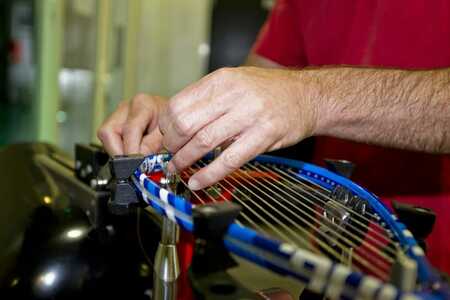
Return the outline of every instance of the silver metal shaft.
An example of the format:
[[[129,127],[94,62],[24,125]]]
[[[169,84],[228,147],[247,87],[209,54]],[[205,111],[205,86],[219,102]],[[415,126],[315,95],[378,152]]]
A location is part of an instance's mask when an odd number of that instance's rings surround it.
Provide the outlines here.
[[[173,222],[166,218],[163,219],[161,238],[155,257],[154,264],[154,279],[153,300],[176,300],[176,281],[180,273],[180,267],[176,248],[176,244],[178,239],[178,226]]]
[[[151,300],[176,300],[177,298],[177,281],[170,282],[166,282],[162,280],[155,276],[154,280],[154,284],[152,296]]]

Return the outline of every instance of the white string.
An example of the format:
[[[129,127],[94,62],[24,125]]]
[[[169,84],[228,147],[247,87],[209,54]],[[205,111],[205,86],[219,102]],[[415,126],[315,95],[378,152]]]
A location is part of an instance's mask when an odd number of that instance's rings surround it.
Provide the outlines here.
[[[324,219],[330,223],[332,222],[325,218],[321,213],[314,209],[310,207],[300,200],[279,187],[272,182],[268,180],[263,177],[262,179],[269,184],[284,194],[291,199],[303,206],[307,210],[311,211],[311,212],[319,217],[319,219]],[[363,245],[367,246],[371,250],[375,253],[379,254],[385,258],[389,263],[393,263],[394,261],[393,259],[377,249],[370,244],[366,243],[364,239],[351,233],[348,229],[342,227],[342,231],[348,234],[353,237]],[[285,199],[287,203],[300,213],[305,215],[314,221],[317,220],[311,215],[302,210],[291,202]],[[316,203],[312,202],[303,195],[294,190],[292,190],[302,198],[306,200],[312,204],[318,207]],[[349,244],[355,246],[359,246],[347,238],[343,236],[339,237]],[[329,224],[321,223],[319,220],[319,224],[324,225],[331,229]],[[341,233],[331,230],[336,236]],[[253,169],[262,172],[258,168],[252,166]],[[281,182],[280,183],[285,187],[290,188]],[[254,180],[256,178],[251,178],[248,174],[245,175]],[[245,173],[240,170],[237,171]],[[355,227],[354,229],[359,229]]]
[[[334,200],[329,196],[325,194],[321,193],[314,190],[309,186],[297,178],[298,175],[294,172],[288,169],[288,172],[295,175],[293,176],[288,174],[284,171],[272,165],[272,168],[285,175],[291,178],[299,184],[312,191],[312,192],[304,191],[319,201],[325,204],[326,202],[316,196],[313,192],[316,192],[328,200]],[[363,215],[361,215],[339,202],[335,201],[336,204],[350,213],[357,216],[366,221],[377,226],[381,229],[385,230],[382,226],[374,222]],[[376,235],[382,238],[386,241],[388,241],[388,249],[390,249],[391,253],[396,253],[397,250],[389,248],[396,244],[391,238],[369,227],[368,226],[368,230],[372,231]],[[365,226],[357,218],[352,220],[362,226]],[[304,179],[310,183],[323,189],[324,188],[309,180]],[[268,168],[261,164],[260,165],[266,168]],[[368,212],[365,213],[368,214]]]
[[[387,246],[379,240],[350,223],[351,224],[347,224],[349,228],[358,232],[364,236],[365,235],[367,239],[371,240],[380,247]],[[300,192],[293,189],[289,186],[285,184],[281,181],[280,183],[285,187],[300,197],[313,205],[317,205],[315,202],[301,194]],[[290,195],[292,199],[301,205],[314,212],[320,217],[324,218],[326,217],[314,210],[304,203],[297,198]],[[301,190],[313,197],[322,203],[326,205],[326,202],[315,195],[314,194],[304,190]],[[352,236],[357,238],[360,242],[364,242],[366,240],[358,236],[354,235],[345,228],[342,229],[342,230]],[[361,226],[366,227],[369,231],[370,227],[369,224],[365,225],[360,222],[356,219],[352,219]],[[387,251],[394,255],[397,253],[391,248],[386,248]],[[260,163],[259,165],[263,168],[273,173],[270,169]],[[254,169],[259,170],[258,168],[250,164],[245,164]],[[393,261],[391,257],[386,257],[392,264]],[[286,194],[289,194],[280,188],[278,189]],[[383,256],[386,255],[382,252],[378,252]],[[369,244],[366,246],[371,246],[370,248],[374,247]],[[277,188],[273,183],[271,184]],[[270,183],[270,181],[266,180],[267,181]],[[336,201],[332,202],[335,203]]]
[[[198,200],[203,204],[205,204],[205,202],[200,196],[199,197],[195,191],[190,191],[191,193],[195,195]],[[212,197],[207,191],[204,191],[204,192],[213,202],[217,202],[217,200]],[[179,176],[178,176],[180,180],[186,188],[188,188],[188,184],[183,180],[181,175]],[[248,218],[248,221],[253,222],[250,218],[249,218],[244,214],[243,213],[243,217],[247,219]],[[221,194],[223,193],[218,192],[218,193],[224,200],[228,200]],[[236,220],[236,223],[241,226],[243,225],[239,222],[241,221]]]
[[[322,247],[335,256],[336,259],[339,260],[341,256],[336,251],[320,239],[316,239],[311,233],[298,225],[298,223],[289,218],[284,216],[285,220],[292,224],[296,228],[303,232],[313,240],[315,240]],[[382,278],[387,274],[376,267],[372,265],[365,259],[354,253],[355,260],[358,261],[367,268]],[[274,212],[278,210],[270,204],[270,203],[260,196],[245,186],[241,184],[231,176],[229,178],[233,179],[245,189],[267,205],[268,205]],[[281,206],[288,211],[291,211],[287,207],[277,200],[273,198],[258,187],[241,176],[236,173],[234,173],[244,180],[257,189],[257,190],[278,203]],[[306,223],[314,230],[319,234],[326,238],[325,234],[309,222],[303,219],[302,221]],[[336,244],[340,247],[342,251],[348,251],[347,247],[343,246],[340,242],[336,240]],[[264,211],[264,209],[260,207],[258,203],[253,200],[254,199],[248,198],[254,205],[258,205],[260,209]],[[235,186],[228,181],[226,176],[223,180],[228,183],[235,187]],[[289,227],[284,224],[281,224],[286,228],[292,231]],[[203,161],[202,164],[206,165]],[[272,214],[267,214],[270,216]],[[384,266],[387,268],[389,266]]]
[[[256,212],[253,208],[248,205],[243,201],[242,202],[239,198],[235,197],[236,200],[243,206],[247,209],[272,230],[282,237],[287,241],[292,242],[290,243],[297,244],[292,239],[285,234],[280,231],[274,226]],[[286,227],[286,225],[282,223],[278,220],[269,215],[269,217],[279,224],[280,225]],[[251,200],[251,198],[240,190],[239,189],[235,190],[250,200]],[[233,192],[227,189],[223,184],[219,182],[218,185],[219,185],[224,189],[228,191],[233,196]],[[305,240],[300,240],[305,247],[309,247],[309,243]],[[293,236],[297,239],[301,237],[293,231]],[[256,204],[255,206],[262,210],[263,210],[260,205]],[[291,232],[290,228],[287,228],[289,232]],[[196,170],[189,168],[195,172]],[[260,231],[264,233],[264,230]]]

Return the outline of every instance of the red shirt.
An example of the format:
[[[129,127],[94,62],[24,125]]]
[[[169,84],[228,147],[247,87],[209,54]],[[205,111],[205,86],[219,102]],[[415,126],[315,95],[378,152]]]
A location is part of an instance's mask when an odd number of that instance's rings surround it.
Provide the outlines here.
[[[392,67],[405,69],[450,67],[450,0],[380,0],[376,1],[356,0],[335,1],[331,0],[278,0],[268,20],[261,31],[253,50],[257,54],[287,67],[297,67],[346,64],[351,65],[381,67]],[[450,243],[442,246],[442,239],[450,240],[450,196],[445,196],[444,192],[450,193],[450,158],[443,155],[435,155],[377,147],[326,137],[319,137],[316,141],[314,163],[322,164],[323,158],[347,159],[356,163],[357,167],[353,179],[376,194],[427,206],[435,210],[438,216],[434,232],[430,238],[430,246],[428,254],[433,262],[450,273],[450,258],[445,258],[450,252]]]

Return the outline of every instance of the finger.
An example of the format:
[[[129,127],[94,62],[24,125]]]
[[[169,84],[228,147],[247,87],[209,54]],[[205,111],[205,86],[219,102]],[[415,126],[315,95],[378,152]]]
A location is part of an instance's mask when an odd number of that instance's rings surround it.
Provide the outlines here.
[[[116,111],[111,114],[104,122],[99,129],[97,133],[98,137],[102,143],[107,153],[112,156],[125,154],[124,153],[122,137],[122,127],[125,122],[127,118],[128,112],[128,102],[125,101],[120,103]]]
[[[259,154],[263,152],[271,146],[270,140],[268,139],[255,128],[246,132],[226,149],[212,162],[207,166],[200,170],[191,177],[188,184],[190,189],[197,190],[211,185],[220,180]]]
[[[217,71],[212,74],[206,76],[196,83],[189,86],[170,99],[168,107],[162,114],[160,118],[159,126],[164,135],[163,144],[169,151],[176,152],[198,132],[202,128],[211,122],[217,119],[230,110],[233,106],[233,100],[240,97],[242,95],[235,95],[231,88],[227,89],[221,78],[227,77],[222,75],[226,73],[228,78],[230,72]]]
[[[180,111],[184,111],[188,109],[198,102],[199,99],[211,98],[215,90],[215,86],[220,85],[222,83],[220,79],[225,72],[221,69],[208,74],[196,82],[193,83],[184,88],[170,99]]]
[[[150,133],[143,137],[140,147],[139,153],[146,154],[146,155],[150,154],[154,154],[160,152],[162,148],[162,136],[158,129],[156,128]]]
[[[134,98],[130,103],[129,113],[123,129],[123,136],[124,150],[125,154],[134,154],[139,153],[142,140],[144,133],[149,126],[153,118],[156,117],[156,113],[157,109],[156,105],[150,96],[144,95],[139,95]]]
[[[174,153],[176,152],[197,134],[200,130],[218,119],[227,113],[227,107],[218,104],[212,99],[204,99],[201,101],[197,102],[195,106],[177,115],[169,114],[173,116],[166,126],[162,125],[161,129],[164,133],[163,144],[168,150]]]
[[[236,136],[247,128],[249,122],[247,118],[238,113],[231,113],[226,114],[198,131],[191,140],[175,153],[168,165],[168,170],[171,172],[180,171],[188,167],[213,149]]]

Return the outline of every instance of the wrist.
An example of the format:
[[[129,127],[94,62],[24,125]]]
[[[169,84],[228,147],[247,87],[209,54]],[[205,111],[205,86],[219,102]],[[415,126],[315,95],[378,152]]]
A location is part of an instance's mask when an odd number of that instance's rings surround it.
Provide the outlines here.
[[[309,117],[306,135],[306,137],[310,136],[325,135],[327,130],[326,130],[330,113],[329,112],[330,106],[325,96],[325,92],[323,89],[321,82],[321,73],[319,69],[305,69],[298,72],[298,89],[300,92],[298,96],[299,100],[300,109],[308,111]]]

